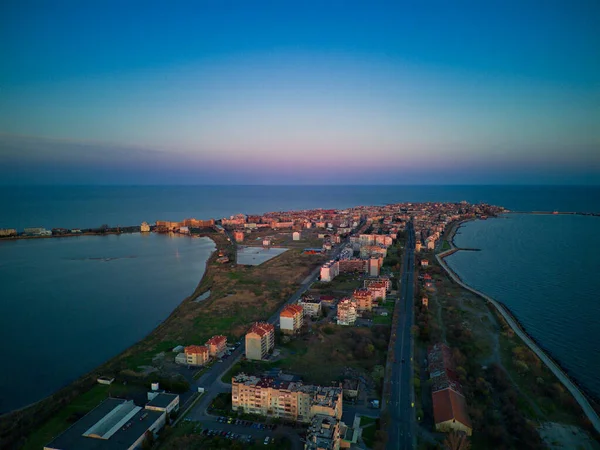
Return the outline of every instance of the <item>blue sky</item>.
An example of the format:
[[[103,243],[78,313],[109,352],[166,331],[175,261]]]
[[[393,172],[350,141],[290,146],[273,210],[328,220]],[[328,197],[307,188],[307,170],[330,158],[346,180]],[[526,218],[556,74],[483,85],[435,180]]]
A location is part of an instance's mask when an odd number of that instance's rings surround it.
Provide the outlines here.
[[[241,183],[442,184],[451,183],[600,184],[600,40],[596,31],[600,18],[600,4],[595,1],[408,2],[260,1],[151,2],[3,1],[0,8],[0,184],[172,184]]]

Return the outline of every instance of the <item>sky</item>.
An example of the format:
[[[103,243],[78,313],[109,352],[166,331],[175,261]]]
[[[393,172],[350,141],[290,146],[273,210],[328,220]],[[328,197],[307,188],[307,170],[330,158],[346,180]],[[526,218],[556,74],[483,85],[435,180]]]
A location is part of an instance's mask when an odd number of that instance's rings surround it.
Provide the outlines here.
[[[151,2],[3,0],[0,9],[0,184],[600,184],[600,40],[596,26],[600,21],[599,1],[391,1],[237,1]]]

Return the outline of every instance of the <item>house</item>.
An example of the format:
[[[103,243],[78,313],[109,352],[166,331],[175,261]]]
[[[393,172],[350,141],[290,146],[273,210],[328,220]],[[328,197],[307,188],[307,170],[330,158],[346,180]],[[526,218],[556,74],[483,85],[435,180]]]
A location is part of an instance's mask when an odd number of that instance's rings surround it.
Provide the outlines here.
[[[158,410],[151,406],[151,402],[144,408],[138,406],[131,400],[108,398],[68,428],[51,442],[44,446],[43,450],[125,450],[141,448],[150,433],[156,436],[166,423],[167,410]]]
[[[142,222],[140,228],[140,232],[144,233],[146,232],[150,232],[150,226],[146,221]]]
[[[209,355],[214,358],[221,356],[225,352],[227,345],[227,338],[222,335],[217,335],[212,337],[206,342],[206,346],[209,350]]]
[[[461,431],[470,436],[472,433],[472,425],[467,414],[466,402],[464,396],[450,388],[446,388],[432,393],[434,418],[435,426],[436,430],[442,432]]]
[[[187,346],[184,350],[186,358],[186,363],[191,366],[202,366],[206,364],[209,360],[209,349],[205,346],[190,345],[192,346]]]
[[[242,231],[236,231],[232,234],[234,235],[234,240],[237,242],[243,242],[244,238],[244,232]]]
[[[295,231],[292,233],[292,237],[293,241],[299,241],[301,238],[301,233],[299,231]]]
[[[389,285],[384,282],[376,280],[370,280],[368,279],[364,281],[364,287],[371,292],[373,299],[378,299],[385,300],[387,292],[387,286]]]
[[[423,297],[422,300],[422,306],[429,308],[428,307],[428,299],[427,297]]]
[[[288,305],[284,307],[280,314],[280,328],[283,333],[289,334],[293,334],[299,331],[303,324],[304,311],[302,306],[295,304],[297,305]]]
[[[357,309],[355,303],[350,299],[342,299],[337,306],[337,325],[352,325],[356,322],[357,316]]]
[[[428,267],[429,265],[429,264],[428,260],[421,260],[420,264],[422,268],[423,267]]]
[[[245,335],[246,358],[250,360],[260,360],[267,356],[268,353],[273,350],[275,338],[274,337],[274,325],[264,322],[256,322]]]
[[[415,250],[416,252],[420,252],[422,247],[422,243],[419,241],[417,241],[415,245]]]

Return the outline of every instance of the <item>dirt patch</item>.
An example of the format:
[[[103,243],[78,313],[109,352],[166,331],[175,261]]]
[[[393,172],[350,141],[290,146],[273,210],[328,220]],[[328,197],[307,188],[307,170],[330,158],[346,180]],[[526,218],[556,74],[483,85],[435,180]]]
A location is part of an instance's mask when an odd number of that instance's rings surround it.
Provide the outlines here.
[[[552,422],[544,422],[538,429],[540,435],[550,450],[576,449],[579,450],[596,450],[600,449],[600,445],[591,438],[585,431],[578,427],[572,425],[568,425]]]

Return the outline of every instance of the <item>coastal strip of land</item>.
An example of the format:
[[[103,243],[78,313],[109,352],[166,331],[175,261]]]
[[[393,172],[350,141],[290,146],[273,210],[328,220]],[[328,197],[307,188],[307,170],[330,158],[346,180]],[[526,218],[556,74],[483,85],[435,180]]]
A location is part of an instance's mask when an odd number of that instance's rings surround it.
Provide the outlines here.
[[[437,260],[451,278],[460,286],[487,301],[495,307],[512,329],[527,346],[532,350],[573,396],[595,429],[600,433],[600,418],[595,410],[589,402],[585,395],[579,388],[551,357],[542,350],[520,325],[504,305],[485,294],[471,287],[462,281],[458,275],[449,267],[444,258],[460,250],[453,243],[455,233],[463,222],[455,224],[449,232],[447,239],[452,249],[443,252],[435,255]]]

